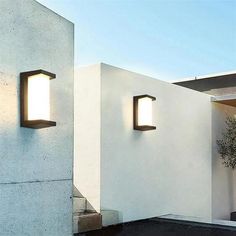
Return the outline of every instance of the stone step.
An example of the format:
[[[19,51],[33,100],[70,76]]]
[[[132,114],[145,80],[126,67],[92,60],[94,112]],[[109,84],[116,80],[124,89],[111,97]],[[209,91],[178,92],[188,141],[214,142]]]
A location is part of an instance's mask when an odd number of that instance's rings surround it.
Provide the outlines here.
[[[101,210],[102,220],[102,226],[116,225],[117,224],[121,223],[119,219],[119,212],[114,210]]]
[[[88,200],[86,206],[86,211],[92,212],[96,212],[96,211],[93,207],[89,202]]]
[[[84,213],[74,213],[73,218],[73,233],[80,233],[94,230],[101,229],[102,227],[102,215],[99,213],[90,212],[86,212]]]
[[[83,196],[74,185],[73,190],[73,196],[76,197],[83,197]]]
[[[73,197],[73,213],[82,213],[86,211],[87,210],[86,208],[87,202],[86,198],[80,197]]]

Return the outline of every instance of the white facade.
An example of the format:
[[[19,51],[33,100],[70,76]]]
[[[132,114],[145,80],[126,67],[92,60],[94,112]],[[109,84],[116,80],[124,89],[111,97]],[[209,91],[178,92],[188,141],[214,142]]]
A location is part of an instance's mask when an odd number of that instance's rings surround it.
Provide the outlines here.
[[[227,116],[235,116],[236,112],[236,108],[229,106],[221,104],[213,103],[212,106],[212,121],[213,119],[212,126],[212,198],[212,218],[217,219],[230,220],[230,212],[236,211],[236,175],[235,171],[229,168],[224,167],[217,151],[216,140],[222,138],[222,133],[225,129],[225,121]]]
[[[73,148],[75,153],[74,158],[74,184],[83,196],[87,198],[89,205],[99,212],[104,212],[103,216],[109,218],[104,224],[125,222],[168,214],[173,214],[206,218],[229,219],[229,213],[236,209],[236,174],[229,169],[224,168],[216,151],[216,140],[221,137],[226,115],[235,115],[236,109],[225,105],[212,104],[210,95],[202,93],[108,65],[100,64],[82,68],[76,72],[75,88],[73,79],[74,31],[73,24],[33,0],[0,0],[1,15],[0,20],[1,33],[0,40],[0,164],[0,235],[66,236],[72,234],[72,191],[73,169]],[[57,78],[51,82],[50,93],[51,120],[57,121],[57,126],[38,130],[20,127],[20,72],[42,69],[56,74]],[[156,130],[142,132],[133,129],[133,96],[148,94],[157,98],[153,103],[153,119]],[[75,114],[74,112],[73,95],[75,90]]]
[[[73,24],[33,0],[0,0],[0,26],[1,30],[0,41],[0,107],[1,111],[0,118],[0,209],[0,235],[9,236],[7,235],[64,236],[72,234],[72,198],[73,132],[73,69],[74,65],[73,58],[74,49],[73,44]],[[57,126],[38,130],[20,127],[20,84],[19,73],[38,69],[43,69],[56,74],[57,78],[51,82],[51,119],[57,121]]]
[[[96,209],[117,211],[119,215],[119,222],[124,222],[162,215],[169,213],[210,218],[212,214],[212,173],[211,168],[212,138],[211,134],[212,118],[210,96],[205,94],[154,79],[146,76],[103,64],[79,69],[75,90],[76,98],[75,107],[78,126],[75,126],[75,152],[74,179],[77,187],[81,192]],[[154,112],[153,117],[157,130],[141,132],[133,130],[133,96],[147,94],[157,98],[153,105]],[[91,145],[95,142],[95,146]]]

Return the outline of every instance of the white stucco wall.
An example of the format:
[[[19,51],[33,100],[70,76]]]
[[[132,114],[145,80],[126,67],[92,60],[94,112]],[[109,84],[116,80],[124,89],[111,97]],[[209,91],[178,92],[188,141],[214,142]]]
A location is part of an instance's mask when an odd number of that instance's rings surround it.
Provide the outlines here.
[[[79,105],[75,105],[77,124],[75,139],[81,140],[75,143],[75,157],[78,161],[75,166],[78,170],[74,180],[78,179],[78,187],[85,197],[91,196],[91,190],[100,203],[101,210],[113,210],[119,212],[119,220],[124,222],[146,218],[170,213],[191,216],[196,216],[210,218],[212,201],[211,190],[212,185],[211,158],[212,147],[211,130],[211,109],[210,96],[205,94],[174,85],[138,74],[103,64],[95,66],[90,66],[79,70],[79,77],[75,92],[78,95],[76,99]],[[133,95],[148,94],[156,97],[157,101],[153,103],[154,107],[154,122],[158,130],[142,132],[133,130]]]
[[[210,96],[205,94],[184,88],[114,67],[102,64],[101,77],[102,93],[101,158],[101,208],[119,211],[121,221],[131,221],[169,213],[178,214],[188,216],[211,217],[211,111]],[[133,95],[149,94],[156,97],[157,101],[153,103],[154,109],[153,119],[158,130],[142,132],[133,130]]]
[[[80,69],[76,71],[75,82],[75,117],[74,128],[75,126],[74,147],[75,152],[74,161],[74,185],[88,201],[96,211],[100,212],[100,151],[101,147],[100,143],[101,129],[101,95],[100,64],[89,67],[80,68]]]
[[[236,113],[236,108],[222,104],[212,103],[212,215],[214,219],[219,219],[230,220],[230,214],[232,211],[236,211],[236,173],[232,169],[224,167],[218,153],[217,154],[217,149],[216,140],[222,138],[222,132],[225,131],[225,121],[227,116],[234,116]]]
[[[0,38],[0,137],[0,214],[0,235],[29,235],[40,236],[45,235],[49,236],[60,235],[64,236],[72,234],[72,177],[73,155],[73,36],[73,24],[33,0],[0,0],[0,27],[1,31]],[[51,81],[51,119],[57,121],[57,126],[38,130],[20,127],[19,72],[42,69],[55,73],[57,78]]]

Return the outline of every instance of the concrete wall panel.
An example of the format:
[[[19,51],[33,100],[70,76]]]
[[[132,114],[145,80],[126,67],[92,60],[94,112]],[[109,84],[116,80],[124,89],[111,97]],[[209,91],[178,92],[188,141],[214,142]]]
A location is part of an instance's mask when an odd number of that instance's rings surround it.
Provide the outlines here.
[[[73,56],[74,52],[73,31],[73,24],[35,1],[31,0],[0,0],[0,7],[1,14],[0,21],[1,34],[0,39],[0,133],[0,206],[1,212],[0,225],[6,227],[0,227],[0,235],[9,235],[9,229],[15,235],[71,235],[72,229],[72,199],[70,199],[72,192],[73,141]],[[19,73],[37,69],[44,69],[56,74],[57,78],[51,81],[51,119],[57,121],[57,126],[38,130],[20,127],[19,78]],[[22,211],[29,201],[30,210]],[[44,217],[48,218],[48,223],[42,223]],[[40,233],[37,234],[40,223],[42,227]],[[14,222],[10,220],[14,211]],[[16,225],[10,229],[11,223]],[[25,227],[29,227],[29,231],[25,231]],[[65,223],[60,225],[56,221]],[[43,212],[42,216],[38,212]]]
[[[26,236],[39,236],[43,235],[48,236],[59,236],[72,235],[70,226],[72,219],[72,213],[67,209],[71,209],[70,197],[67,193],[71,192],[72,184],[70,180],[67,181],[39,182],[15,184],[1,184],[0,187],[1,204],[0,219],[0,235],[9,236],[15,235]]]

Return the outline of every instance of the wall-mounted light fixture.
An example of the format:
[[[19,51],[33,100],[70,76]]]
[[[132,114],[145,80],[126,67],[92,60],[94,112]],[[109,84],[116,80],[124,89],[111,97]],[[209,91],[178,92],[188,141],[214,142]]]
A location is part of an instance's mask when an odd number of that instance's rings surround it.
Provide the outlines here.
[[[44,128],[52,126],[56,126],[56,122],[50,120],[50,80],[56,78],[55,74],[42,70],[34,70],[36,71],[31,71],[20,73],[20,91],[21,113],[20,117],[21,121],[21,126],[31,128],[37,129]]]
[[[133,121],[134,129],[143,131],[152,130],[156,129],[156,128],[152,123],[152,115],[153,117],[152,110],[152,102],[157,99],[156,98],[152,96],[148,95],[142,95],[138,96],[134,96],[133,99]]]

